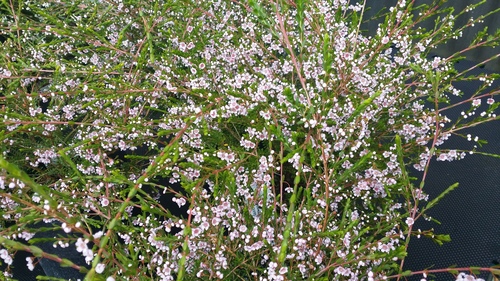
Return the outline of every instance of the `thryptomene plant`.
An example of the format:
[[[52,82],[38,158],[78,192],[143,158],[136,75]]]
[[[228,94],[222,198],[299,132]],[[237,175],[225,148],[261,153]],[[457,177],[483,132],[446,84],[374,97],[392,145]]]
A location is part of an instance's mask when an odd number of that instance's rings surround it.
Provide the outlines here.
[[[427,198],[424,183],[431,158],[448,162],[464,158],[469,151],[445,149],[441,146],[451,135],[462,136],[461,130],[497,119],[497,90],[489,87],[498,74],[470,76],[453,68],[463,53],[431,58],[433,48],[460,36],[464,30],[491,14],[472,19],[464,27],[454,27],[455,18],[467,14],[440,7],[442,0],[416,7],[413,1],[402,0],[381,14],[383,20],[372,37],[362,29],[367,2],[334,1],[114,1],[77,0],[73,1],[1,1],[0,62],[0,170],[1,258],[5,266],[4,277],[11,278],[10,265],[16,251],[27,251],[39,259],[51,259],[85,274],[85,280],[373,280],[399,279],[415,273],[402,270],[410,236],[422,233],[442,244],[450,237],[430,231],[416,232],[412,227],[441,197]],[[77,264],[41,250],[33,237],[36,231],[62,230],[68,235],[43,239],[54,243],[54,247],[75,247],[87,264]],[[485,84],[474,94],[451,104],[451,97],[464,95],[454,85],[455,81],[477,80]],[[479,34],[467,49],[498,45],[500,32]],[[460,104],[470,104],[470,109],[454,121],[446,116],[446,110]],[[436,27],[428,31],[419,25],[432,18]],[[421,171],[417,179],[409,176],[409,166]],[[441,269],[456,275],[458,281],[467,276],[449,269]],[[34,226],[43,222],[52,226],[39,230]],[[457,187],[457,183],[446,190],[443,196]],[[28,268],[37,260],[29,259]]]

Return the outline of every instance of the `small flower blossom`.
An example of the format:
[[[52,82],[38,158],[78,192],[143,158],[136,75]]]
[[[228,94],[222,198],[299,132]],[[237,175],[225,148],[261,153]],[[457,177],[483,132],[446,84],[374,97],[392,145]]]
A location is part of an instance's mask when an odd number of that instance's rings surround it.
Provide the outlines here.
[[[109,205],[109,200],[107,198],[103,197],[100,201],[101,201],[101,206],[106,207]]]
[[[177,203],[177,204],[179,208],[183,206],[187,203],[186,199],[182,197],[180,198],[174,198],[176,197],[172,198],[172,201],[176,203]]]
[[[78,252],[82,252],[88,248],[87,245],[88,241],[87,239],[83,240],[82,238],[78,238],[76,244],[75,242],[76,248],[76,249]]]
[[[99,231],[95,233],[94,233],[93,237],[97,239],[98,239],[103,236],[104,232],[103,231]]]
[[[456,281],[483,281],[485,280],[481,278],[477,278],[473,275],[470,275],[465,273],[459,273],[459,274],[456,279]]]
[[[279,271],[279,275],[280,273],[282,275],[287,273],[288,272],[288,268],[286,267],[281,267]]]
[[[28,269],[31,271],[33,271],[35,267],[34,267],[33,263],[33,259],[30,257],[26,257],[27,265]]]
[[[72,231],[71,227],[69,227],[66,223],[62,223],[61,227],[62,227],[65,233],[70,233]]]
[[[3,259],[6,264],[10,265],[14,262],[13,261],[12,257],[11,257],[6,249],[0,249],[0,258]]]
[[[96,273],[101,274],[103,271],[104,273],[105,265],[106,264],[101,263],[99,263],[95,268]]]

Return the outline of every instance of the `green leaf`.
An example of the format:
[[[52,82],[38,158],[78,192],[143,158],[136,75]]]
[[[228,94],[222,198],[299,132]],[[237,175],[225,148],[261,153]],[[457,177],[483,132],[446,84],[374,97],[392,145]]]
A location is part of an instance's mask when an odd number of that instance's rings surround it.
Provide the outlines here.
[[[342,214],[341,221],[339,225],[339,229],[340,229],[344,230],[344,226],[347,220],[348,215],[348,211],[350,207],[351,201],[351,200],[349,197],[346,201]]]
[[[249,1],[249,5],[250,5],[252,9],[252,13],[257,17],[260,23],[266,27],[271,27],[270,17],[269,17],[264,9],[260,4],[260,1],[250,0]]]
[[[475,151],[474,154],[486,155],[487,156],[498,158],[500,158],[500,154],[494,154],[490,153],[482,152]]]
[[[438,196],[432,200],[425,206],[424,210],[430,209],[431,208],[437,204],[442,198],[455,189],[459,186],[459,183],[457,182],[448,187],[447,189]]]
[[[323,39],[323,68],[325,72],[325,79],[328,79],[330,71],[332,67],[333,59],[333,57],[331,53],[331,47],[330,38],[327,32],[324,36]]]
[[[106,181],[117,183],[126,183],[126,184],[130,183],[126,176],[125,177],[119,169],[113,169],[111,172],[111,177],[109,178],[105,178]]]
[[[299,29],[300,44],[301,48],[304,46],[304,29],[305,9],[305,0],[296,0],[296,7],[297,11],[296,16],[297,22]]]
[[[29,249],[34,256],[37,257],[42,257],[44,252],[43,251],[41,248],[34,246],[29,246]]]
[[[396,150],[398,158],[399,166],[401,170],[402,174],[401,180],[403,181],[403,185],[407,187],[411,187],[411,183],[410,178],[406,169],[404,161],[404,153],[403,151],[401,137],[397,134],[395,138],[396,146]],[[409,194],[406,196],[410,196]]]
[[[401,275],[402,277],[407,276],[411,276],[412,272],[411,270],[407,270],[401,273]]]
[[[298,188],[296,183],[290,200],[290,206],[288,212],[285,229],[283,235],[283,239],[278,257],[278,263],[283,264],[285,260],[287,253],[289,239],[292,226],[292,221],[295,211],[296,200],[299,195],[298,192]]]
[[[36,280],[40,280],[53,281],[67,281],[67,279],[59,278],[50,276],[46,276],[38,275],[40,276],[36,276]],[[96,279],[94,280],[98,280],[100,279]]]
[[[62,257],[60,264],[61,267],[70,267],[74,265],[75,264],[71,261],[67,259],[63,258]]]
[[[440,246],[442,246],[444,243],[452,241],[450,235],[446,234],[435,234],[431,232],[425,234],[426,237],[432,239],[432,241],[436,243]]]
[[[59,154],[62,159],[71,167],[73,171],[76,175],[82,185],[85,185],[86,183],[83,176],[81,174],[75,163],[73,162],[69,156],[68,157],[64,150],[59,150],[58,154]]]
[[[399,259],[401,259],[405,258],[408,254],[408,253],[405,246],[403,245],[400,246],[395,250],[394,255],[396,257]]]
[[[373,100],[380,96],[382,92],[380,91],[378,91],[365,100],[358,106],[347,120],[346,123],[350,123],[351,122],[359,115],[370,105],[372,104]]]
[[[481,268],[479,267],[470,267],[471,274],[472,273],[475,275],[479,275],[481,272]]]

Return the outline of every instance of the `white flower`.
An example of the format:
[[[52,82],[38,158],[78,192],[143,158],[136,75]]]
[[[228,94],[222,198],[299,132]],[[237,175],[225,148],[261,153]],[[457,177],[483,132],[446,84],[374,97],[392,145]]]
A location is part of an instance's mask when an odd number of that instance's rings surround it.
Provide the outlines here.
[[[281,269],[280,267],[279,274],[284,274],[288,272],[288,271],[287,267],[282,267]]]
[[[82,253],[84,257],[85,255],[85,258],[86,262],[90,264],[90,262],[91,262],[93,258],[93,254],[92,249],[87,249],[89,248],[85,249]]]
[[[115,281],[114,277],[110,276],[105,280],[108,281]]]
[[[35,270],[34,269],[33,261],[31,257],[26,257],[27,265],[28,269],[31,271]]]
[[[1,249],[0,252],[0,258],[3,259],[6,264],[11,265],[13,261],[12,257],[11,257],[6,249]]]
[[[88,240],[85,240],[85,242],[82,238],[78,238],[77,242],[75,244],[77,248],[77,249],[78,252],[82,252],[88,248],[87,246]]]
[[[476,278],[472,275],[469,275],[462,272],[457,277],[456,281],[484,281],[484,279],[480,278]]]
[[[62,223],[62,227],[65,233],[70,233],[71,231],[71,227],[69,227],[66,223]]]
[[[96,273],[98,273],[99,274],[103,272],[105,268],[105,264],[101,263],[97,264],[97,265],[95,269]]]
[[[414,219],[412,218],[408,218],[406,219],[406,223],[408,226],[412,226],[414,223]]]
[[[3,249],[1,249],[0,252],[0,258],[5,259],[8,255],[8,254],[7,250]]]
[[[3,69],[3,75],[6,77],[10,77],[12,74],[12,72],[7,69]]]
[[[103,234],[103,231],[98,231],[100,232],[96,232],[93,236],[94,238],[98,239],[103,236],[104,232]]]
[[[106,198],[101,198],[101,204],[104,208],[105,207],[109,205],[109,200]]]

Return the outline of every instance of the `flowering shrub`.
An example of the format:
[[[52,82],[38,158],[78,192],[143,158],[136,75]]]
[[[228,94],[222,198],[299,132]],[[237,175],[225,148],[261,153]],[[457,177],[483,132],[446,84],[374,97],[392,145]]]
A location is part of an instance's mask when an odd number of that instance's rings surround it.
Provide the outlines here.
[[[359,29],[366,6],[343,0],[325,1],[186,1],[72,1],[4,1],[1,5],[2,15],[1,105],[0,212],[3,217],[0,240],[2,261],[9,265],[16,250],[28,251],[38,258],[51,259],[86,273],[86,280],[382,280],[414,274],[402,270],[410,235],[423,235],[442,243],[450,238],[445,235],[411,230],[414,223],[443,196],[428,198],[423,187],[431,157],[445,162],[464,158],[467,151],[440,148],[447,139],[466,128],[497,119],[495,95],[499,92],[487,88],[498,75],[467,76],[452,67],[462,53],[443,58],[429,58],[433,48],[461,35],[463,30],[484,18],[471,19],[465,27],[454,28],[455,17],[465,14],[439,8],[437,4],[414,7],[411,1],[402,0],[382,14],[385,19],[372,38]],[[84,256],[88,264],[79,265],[45,252],[31,244],[36,222],[54,222],[52,229],[62,229],[69,236],[53,238],[54,247],[73,247]],[[476,79],[484,84],[474,95],[450,104],[451,97],[463,95],[453,82]],[[468,49],[498,45],[500,33],[480,33]],[[470,109],[455,121],[448,118],[445,111],[460,104],[470,104]],[[418,29],[419,23],[437,17],[434,30]],[[408,175],[408,166],[421,171],[418,181]]]

